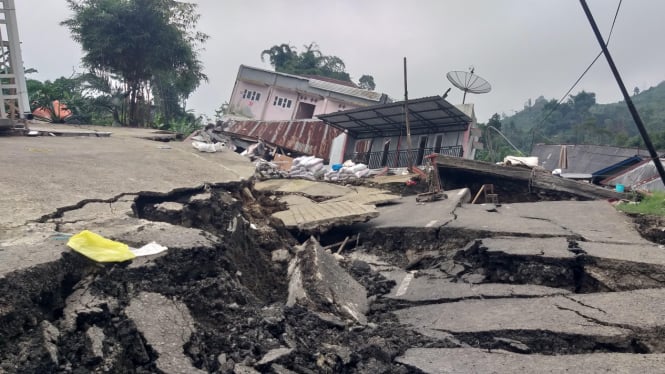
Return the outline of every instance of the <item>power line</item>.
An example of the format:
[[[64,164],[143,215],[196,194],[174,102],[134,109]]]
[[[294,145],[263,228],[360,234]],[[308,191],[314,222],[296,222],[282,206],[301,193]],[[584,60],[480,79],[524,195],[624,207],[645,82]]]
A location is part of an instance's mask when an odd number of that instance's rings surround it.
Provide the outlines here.
[[[533,148],[533,144],[535,136],[536,129],[540,127],[558,108],[563,101],[567,98],[570,93],[577,85],[600,57],[600,56],[604,55],[602,49],[580,76],[573,84],[570,88],[560,99],[556,104],[537,125],[534,125],[531,130],[532,134],[531,148]],[[620,9],[623,0],[619,0],[608,36],[605,42],[606,47],[608,45],[611,38]]]

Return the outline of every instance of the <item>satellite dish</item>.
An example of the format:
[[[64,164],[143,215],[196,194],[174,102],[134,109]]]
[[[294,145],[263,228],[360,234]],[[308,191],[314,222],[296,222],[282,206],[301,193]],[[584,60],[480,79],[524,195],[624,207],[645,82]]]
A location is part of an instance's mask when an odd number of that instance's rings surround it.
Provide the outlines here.
[[[463,71],[451,71],[447,73],[447,79],[456,87],[465,92],[464,93],[462,104],[464,104],[467,92],[478,94],[487,93],[491,91],[491,85],[484,79],[474,73],[475,68],[471,65],[469,72]]]

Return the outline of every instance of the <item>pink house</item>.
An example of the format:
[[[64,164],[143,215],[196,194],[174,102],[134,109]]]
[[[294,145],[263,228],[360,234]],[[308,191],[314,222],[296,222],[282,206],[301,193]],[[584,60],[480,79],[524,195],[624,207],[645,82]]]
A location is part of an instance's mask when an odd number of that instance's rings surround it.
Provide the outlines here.
[[[239,70],[230,101],[230,113],[235,116],[254,120],[275,121],[312,119],[319,115],[389,102],[389,97],[384,94],[358,88],[351,82],[344,82],[322,77],[310,77],[287,74],[241,65]]]

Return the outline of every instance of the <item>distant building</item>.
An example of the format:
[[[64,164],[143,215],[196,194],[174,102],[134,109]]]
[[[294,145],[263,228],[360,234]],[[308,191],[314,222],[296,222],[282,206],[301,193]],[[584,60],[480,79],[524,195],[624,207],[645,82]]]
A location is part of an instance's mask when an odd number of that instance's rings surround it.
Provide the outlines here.
[[[300,76],[282,73],[241,65],[237,77],[229,104],[229,111],[231,116],[260,121],[278,121],[312,119],[319,115],[373,105],[386,103],[391,101],[387,95],[372,91],[357,88],[353,83],[340,81],[324,77]]]

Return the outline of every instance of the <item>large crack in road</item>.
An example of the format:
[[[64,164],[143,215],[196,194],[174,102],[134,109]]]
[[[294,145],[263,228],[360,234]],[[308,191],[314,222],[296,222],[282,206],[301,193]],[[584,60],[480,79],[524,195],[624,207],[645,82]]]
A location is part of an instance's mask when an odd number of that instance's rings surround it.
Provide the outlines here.
[[[40,248],[49,253],[47,261],[17,269],[4,269],[0,284],[0,372],[82,372],[344,373],[577,372],[638,371],[657,372],[665,361],[665,322],[661,319],[665,297],[665,251],[629,231],[602,236],[603,224],[565,215],[572,209],[588,209],[607,221],[610,214],[600,202],[551,202],[547,206],[505,205],[491,212],[480,206],[447,206],[384,207],[381,219],[313,234],[318,240],[285,227],[271,215],[289,208],[273,191],[254,189],[252,182],[231,182],[158,194],[144,193],[114,197],[112,214],[98,214],[112,200],[88,200],[60,209],[37,222],[64,232],[77,232],[94,222],[103,235],[135,246],[157,239],[170,251],[120,264],[96,264],[68,250],[62,240],[50,237],[40,242],[15,242],[15,248]],[[428,211],[445,218],[433,220]],[[390,211],[398,212],[392,223]]]

